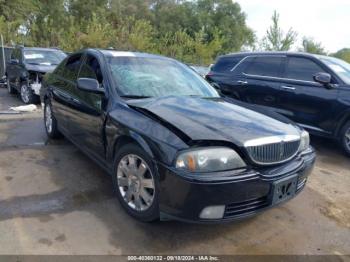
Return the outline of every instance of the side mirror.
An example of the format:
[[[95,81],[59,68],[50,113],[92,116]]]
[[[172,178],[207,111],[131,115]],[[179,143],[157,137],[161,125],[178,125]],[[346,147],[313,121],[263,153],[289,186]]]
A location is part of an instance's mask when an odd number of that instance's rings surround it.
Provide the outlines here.
[[[77,88],[83,91],[84,91],[97,94],[103,94],[105,89],[101,88],[97,80],[96,79],[88,78],[79,78],[77,81]]]
[[[328,86],[331,84],[331,75],[327,73],[316,73],[313,78],[314,78],[315,81],[323,85]]]
[[[19,60],[17,59],[10,59],[10,64],[15,64],[13,65],[19,64]]]

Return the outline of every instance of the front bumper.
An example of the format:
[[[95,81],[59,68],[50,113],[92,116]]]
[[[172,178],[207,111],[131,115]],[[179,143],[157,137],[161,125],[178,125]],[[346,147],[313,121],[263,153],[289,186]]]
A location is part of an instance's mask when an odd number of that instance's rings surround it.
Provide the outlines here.
[[[40,96],[41,83],[35,82],[33,83],[31,83],[30,86],[34,93],[36,95]]]
[[[310,147],[308,151],[303,154],[299,155],[287,163],[276,167],[262,168],[257,168],[234,174],[231,172],[216,174],[199,179],[193,176],[191,177],[178,174],[176,170],[165,166],[161,164],[157,164],[158,171],[160,178],[160,211],[162,220],[180,220],[189,222],[208,223],[222,222],[235,220],[251,216],[276,205],[277,203],[273,201],[274,194],[274,186],[276,182],[292,176],[297,177],[296,191],[294,196],[301,192],[305,185],[309,174],[311,173],[316,158],[314,150]],[[222,219],[202,219],[199,217],[202,210],[209,206],[221,206],[225,205],[225,211]]]

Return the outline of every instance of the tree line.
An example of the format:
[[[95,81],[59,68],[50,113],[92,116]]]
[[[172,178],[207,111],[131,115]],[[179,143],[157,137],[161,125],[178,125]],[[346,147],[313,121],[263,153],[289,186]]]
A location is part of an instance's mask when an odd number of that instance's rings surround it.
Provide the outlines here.
[[[295,43],[297,34],[291,28],[286,34],[279,28],[279,15],[275,12],[272,19],[272,26],[268,29],[265,37],[261,40],[257,39],[253,30],[247,26],[245,14],[238,3],[231,0],[0,0],[0,33],[4,36],[4,40],[7,45],[22,44],[26,46],[57,47],[67,51],[73,51],[88,47],[110,48],[155,53],[173,57],[188,63],[208,65],[219,55],[244,50],[289,50]],[[315,53],[325,53],[323,46],[306,37],[303,42],[304,51],[311,51]],[[341,56],[350,59],[348,50],[343,50]]]

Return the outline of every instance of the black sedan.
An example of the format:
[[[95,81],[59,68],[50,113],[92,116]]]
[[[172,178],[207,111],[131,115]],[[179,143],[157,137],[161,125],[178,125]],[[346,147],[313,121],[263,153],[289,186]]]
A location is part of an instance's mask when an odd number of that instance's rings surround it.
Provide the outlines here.
[[[309,134],[291,123],[283,123],[269,116],[261,114],[220,96],[208,83],[187,66],[173,59],[149,54],[90,49],[72,54],[63,61],[52,74],[46,75],[42,95],[44,103],[44,120],[47,133],[50,138],[57,138],[63,135],[104,168],[112,177],[114,189],[121,204],[130,215],[143,221],[174,219],[199,222],[221,222],[249,216],[291,199],[302,190],[315,161],[315,152],[309,145]]]

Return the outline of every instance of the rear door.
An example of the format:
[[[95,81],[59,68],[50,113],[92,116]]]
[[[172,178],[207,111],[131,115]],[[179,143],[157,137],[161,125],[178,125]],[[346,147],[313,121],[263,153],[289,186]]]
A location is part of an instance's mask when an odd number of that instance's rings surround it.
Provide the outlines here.
[[[332,128],[329,124],[333,122],[335,101],[337,100],[338,92],[337,88],[327,89],[325,86],[314,81],[313,77],[317,73],[324,72],[333,75],[326,67],[315,58],[289,55],[288,59],[283,77],[281,80],[279,104],[278,105],[279,109],[278,112],[282,114],[312,131],[319,133],[330,133]],[[334,78],[332,78],[333,83],[336,83]]]
[[[69,122],[73,120],[74,114],[73,105],[74,107],[74,99],[76,99],[75,89],[77,77],[79,72],[82,60],[82,54],[78,53],[71,56],[67,58],[66,63],[59,66],[54,72],[55,76],[51,82],[49,87],[52,91],[52,100],[53,112],[58,121],[61,129],[64,129],[66,135],[70,136],[68,128]]]
[[[239,92],[239,98],[244,101],[253,104],[261,105],[272,108],[276,107],[278,103],[278,99],[280,83],[280,78],[282,74],[282,69],[286,59],[286,56],[280,55],[263,55],[259,56],[253,56],[248,58],[240,65],[243,78],[237,80],[237,86],[235,87]]]
[[[206,78],[210,83],[218,85],[213,87],[219,87],[222,94],[230,96],[233,96],[233,84],[234,84],[236,79],[235,79],[234,75],[233,70],[237,65],[244,57],[242,56],[227,56],[218,58],[218,60],[212,68],[211,68],[209,73],[207,74]]]

